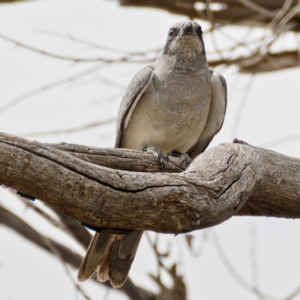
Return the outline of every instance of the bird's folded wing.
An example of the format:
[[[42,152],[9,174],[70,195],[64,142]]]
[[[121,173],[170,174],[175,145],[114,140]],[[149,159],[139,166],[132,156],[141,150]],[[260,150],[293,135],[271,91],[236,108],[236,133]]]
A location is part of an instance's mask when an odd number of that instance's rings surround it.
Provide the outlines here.
[[[115,146],[116,148],[121,147],[122,138],[131,116],[134,109],[139,100],[151,81],[151,79],[154,73],[152,66],[147,66],[141,70],[134,76],[129,85],[122,100],[118,115],[117,122],[117,134]]]
[[[212,94],[211,105],[207,121],[205,127],[200,136],[196,144],[190,149],[188,151],[189,156],[193,159],[205,150],[213,138],[220,130],[223,124],[226,111],[227,103],[227,87],[225,79],[222,75],[210,69],[212,89]]]

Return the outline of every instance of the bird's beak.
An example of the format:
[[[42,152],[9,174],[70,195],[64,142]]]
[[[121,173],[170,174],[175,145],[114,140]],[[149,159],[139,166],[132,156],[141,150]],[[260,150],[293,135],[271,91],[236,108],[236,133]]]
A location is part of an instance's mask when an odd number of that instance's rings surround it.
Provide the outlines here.
[[[179,34],[180,38],[185,35],[190,34],[195,34],[195,32],[193,26],[191,22],[186,22],[188,23],[185,23],[183,27],[180,30]]]

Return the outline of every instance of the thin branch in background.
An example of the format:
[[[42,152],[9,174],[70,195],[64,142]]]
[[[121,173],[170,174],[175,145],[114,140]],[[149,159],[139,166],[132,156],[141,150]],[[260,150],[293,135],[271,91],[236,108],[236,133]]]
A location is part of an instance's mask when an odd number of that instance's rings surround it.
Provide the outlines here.
[[[82,257],[79,255],[71,251],[63,245],[45,236],[38,232],[29,225],[24,221],[8,210],[4,207],[0,205],[0,224],[4,225],[13,230],[35,244],[51,253],[58,258],[63,266],[65,271],[73,283],[76,290],[77,291],[84,296],[85,299],[90,299],[84,292],[78,284],[74,279],[65,263],[77,264],[81,261]]]
[[[239,47],[247,48],[247,50],[249,50],[250,55],[251,55],[255,54],[249,49],[249,45],[252,43],[257,42],[258,39],[257,38],[250,40],[247,43],[247,40],[250,34],[253,29],[253,27],[248,26],[247,30],[243,36],[237,40],[236,38],[226,32],[222,26],[219,26],[213,30],[218,30],[222,35],[232,42],[234,43],[234,45],[228,48],[222,47],[222,51],[225,52],[231,52]]]
[[[62,230],[65,233],[72,236],[76,241],[84,247],[86,250],[91,240],[92,236],[88,230],[84,226],[80,225],[78,221],[54,209],[45,203],[44,205],[59,217],[59,221],[51,216],[44,210],[40,208],[34,203],[23,198],[19,196],[18,199],[24,204],[26,208],[30,208],[44,219],[48,221],[51,225]]]
[[[115,87],[124,91],[126,88],[127,87],[115,81],[105,78],[98,74],[94,74],[94,76],[93,77],[97,79],[106,84],[111,85]]]
[[[177,268],[177,263],[176,263],[169,267],[166,266],[160,258],[163,256],[168,257],[170,253],[170,249],[165,253],[161,253],[158,249],[158,238],[159,234],[156,233],[155,240],[156,241],[152,242],[148,233],[145,233],[151,247],[154,251],[157,261],[158,269],[156,278],[154,275],[150,274],[151,278],[159,285],[160,289],[160,293],[157,297],[157,300],[170,299],[175,299],[186,300],[187,298],[186,286],[182,276],[178,275]],[[163,283],[161,279],[161,269],[165,271],[171,277],[173,285],[171,288],[166,287]]]
[[[216,30],[214,28],[211,32],[211,37],[212,41],[215,51],[219,56],[221,60],[225,62],[226,60],[227,62],[227,58],[224,57],[224,51],[220,50],[218,46],[217,40],[215,34],[216,34]]]
[[[216,28],[213,16],[213,13],[211,9],[210,8],[211,1],[210,0],[206,0],[206,6],[207,18],[210,23],[211,26],[209,32],[210,32],[212,41],[215,51],[219,56],[221,60],[225,62],[227,59],[223,56],[224,51],[220,50],[218,46],[218,44],[215,37]],[[220,26],[221,25],[218,25],[218,29]]]
[[[201,241],[198,247],[199,248],[194,251],[194,253],[195,257],[199,257],[202,253],[207,242],[207,230],[205,230],[201,232]]]
[[[18,41],[0,33],[0,38],[1,38],[14,44],[17,46],[21,47],[39,54],[47,56],[53,58],[57,59],[70,61],[75,62],[95,62],[116,63],[148,63],[153,61],[155,59],[139,59],[132,57],[127,56],[123,56],[119,58],[114,59],[110,58],[97,57],[93,58],[83,57],[74,57],[61,55],[49,52],[44,50],[38,49],[34,47]]]
[[[73,82],[82,77],[89,75],[98,70],[102,68],[107,65],[98,65],[78,73],[72,76],[56,81],[36,89],[34,89],[22,95],[15,98],[0,108],[0,115],[2,114],[12,107],[18,104],[24,100],[28,98],[39,94],[47,91],[51,89],[62,85],[71,82]]]
[[[252,281],[253,287],[257,290],[259,289],[258,274],[258,268],[256,251],[257,245],[257,236],[256,227],[254,222],[250,222],[250,248],[249,250],[251,266],[252,276]]]
[[[38,132],[24,133],[19,135],[21,135],[24,137],[28,137],[47,136],[63,134],[67,134],[84,131],[93,128],[100,127],[100,126],[112,123],[116,121],[116,120],[115,116],[114,118],[103,121],[91,123],[86,125],[83,125],[81,126],[68,129],[54,130],[50,131]]]
[[[155,240],[154,244],[151,240],[150,235],[146,230],[145,234],[148,241],[150,245],[154,252],[156,261],[157,263],[157,273],[156,278],[158,282],[161,282],[161,277],[160,266],[163,265],[160,259],[157,249],[158,234],[156,232],[155,236]]]
[[[87,78],[80,81],[78,81],[72,84],[73,85],[69,87],[70,90],[73,89],[83,86],[87,84],[98,83],[100,82],[107,85],[111,85],[113,87],[117,89],[121,89],[123,94],[126,87],[116,82],[109,79],[106,79],[101,76],[97,76],[95,73],[94,77],[92,74],[92,78]],[[103,97],[106,98],[106,97],[107,96]]]
[[[251,1],[247,0],[237,0],[246,7],[253,11],[254,12],[261,14],[263,16],[268,16],[270,18],[274,18],[276,16],[277,12],[272,11],[257,4]]]
[[[272,21],[267,25],[264,36],[261,39],[257,44],[256,48],[258,53],[257,57],[251,59],[245,62],[247,66],[253,65],[265,58],[272,44],[284,33],[292,29],[297,26],[296,22],[287,23],[300,11],[300,4],[296,5],[292,10],[287,9],[290,7],[290,2],[286,1],[282,8]],[[268,29],[272,29],[275,35],[270,36],[266,33]]]
[[[23,197],[16,195],[18,194],[13,194],[18,196],[17,198],[25,205],[26,209],[30,208],[32,210],[42,217],[42,218],[46,220],[53,226],[62,230],[66,232],[65,228],[61,223],[36,205],[34,204],[30,201],[27,200],[29,199],[24,199]],[[11,192],[13,191],[11,190],[10,190]]]
[[[300,285],[298,288],[289,295],[282,300],[292,300],[300,294]]]
[[[288,10],[288,13],[283,17],[282,18],[278,25],[278,27],[281,26],[285,26],[287,23],[289,21],[300,12],[300,3],[296,5],[292,10]]]
[[[246,48],[249,52],[248,57],[242,57],[244,58],[239,60],[243,61],[248,59],[246,58],[249,57],[253,56],[257,53],[257,49],[250,49],[250,45],[256,42],[260,41],[260,39],[255,39],[247,41],[248,38],[251,30],[253,30],[253,27],[249,27],[245,34],[238,40],[237,40],[232,36],[228,34],[227,34],[225,30],[223,30],[222,26],[218,26],[218,27],[212,29],[211,32],[211,36],[213,44],[215,49],[214,54],[216,53],[218,54],[220,58],[220,62],[227,64],[232,64],[235,60],[235,64],[239,64],[237,59],[232,57],[232,58],[228,57],[228,55],[225,55],[226,51],[230,53],[238,49],[240,48],[238,47]],[[219,49],[216,36],[215,37],[216,30],[229,40],[234,43],[233,45],[228,48],[223,47]]]
[[[124,90],[118,92],[113,94],[114,95],[99,97],[97,98],[89,101],[88,104],[93,105],[98,102],[101,101],[105,100],[106,101],[111,102],[109,101],[115,100],[115,99],[120,97],[121,98],[124,94]]]
[[[123,54],[130,56],[143,56],[154,53],[154,54],[160,52],[162,49],[162,47],[156,49],[148,50],[141,52],[137,52],[125,51],[105,46],[101,45],[97,43],[86,40],[75,36],[70,34],[64,34],[57,32],[50,31],[44,30],[39,30],[36,32],[40,33],[57,37],[65,39],[94,48],[116,53]]]
[[[52,209],[49,205],[48,207],[50,208],[55,212],[66,229],[68,233],[69,234],[81,245],[86,249],[87,249],[89,245],[92,238],[92,234],[83,226],[76,220],[62,213],[57,210]]]
[[[235,120],[232,128],[231,139],[233,139],[237,137],[238,129],[239,128],[243,113],[249,94],[250,89],[253,84],[255,77],[256,73],[252,73],[245,88],[240,101],[239,104],[234,120]]]
[[[261,45],[261,47],[264,49],[268,49],[265,52],[266,55],[270,49],[270,48],[274,43],[276,41],[284,34],[298,25],[296,24],[298,23],[292,22],[291,23],[279,25],[274,32],[274,35],[271,36],[266,38]]]
[[[50,215],[44,210],[40,208],[34,203],[14,193],[13,194],[18,196],[17,198],[24,204],[26,208],[30,208],[44,219],[48,221],[51,225],[62,230],[62,231],[68,235],[70,235],[80,244],[86,249],[87,249],[92,237],[90,233],[84,226],[80,225],[78,221],[54,209],[48,205],[44,204],[47,208],[51,210],[55,215],[57,215],[60,221],[54,218]],[[12,194],[12,190],[11,191]]]
[[[110,291],[108,288],[106,291],[106,294],[105,294],[103,299],[101,300],[106,300],[110,293]]]
[[[0,205],[0,225],[3,225],[12,230],[37,246],[44,250],[53,255],[54,254],[49,245],[45,240],[45,238],[48,239],[59,254],[63,261],[71,266],[76,269],[78,269],[82,261],[83,257],[72,250],[61,244],[47,237],[45,237],[40,233],[23,220],[10,211],[4,207]],[[125,293],[130,299],[135,300],[156,300],[157,298],[155,294],[137,286],[128,278],[124,285],[118,290]],[[99,284],[99,287],[104,286],[107,288],[112,288],[109,282]],[[97,282],[96,275],[92,279]]]
[[[288,136],[281,138],[280,139],[265,143],[264,143],[260,146],[267,148],[275,147],[286,143],[293,142],[299,140],[300,140],[300,134],[295,134],[297,135]]]
[[[206,13],[207,19],[211,26],[211,30],[213,30],[215,28],[215,24],[213,16],[213,13],[211,9],[211,0],[205,0],[206,9]]]
[[[42,234],[38,232],[26,222],[4,207],[4,206],[0,205],[0,225],[6,226],[8,228],[14,231],[18,234],[24,237],[26,240],[31,242],[42,249],[52,253],[42,237]],[[63,257],[64,261],[72,266],[72,267],[77,268],[79,267],[82,260],[82,256],[70,250],[65,246],[53,240],[50,241],[60,253],[60,256]]]
[[[183,274],[183,271],[185,268],[184,254],[183,254],[184,252],[182,248],[182,239],[174,237],[174,241],[177,247],[178,256],[177,261],[177,271],[179,268],[179,274]],[[185,236],[184,234],[183,237]]]
[[[218,47],[217,40],[214,35],[216,29],[222,30],[220,28],[230,24],[218,24],[218,27],[214,26],[214,17],[213,13],[210,9],[210,0],[206,0],[206,5],[207,17],[206,17],[211,24],[210,32],[215,49],[214,53],[219,55],[220,59],[209,62],[213,65],[225,64],[229,65],[234,64],[240,65],[240,69],[251,73],[251,67],[253,67],[263,60],[266,59],[270,60],[270,49],[274,42],[284,34],[298,26],[296,22],[289,22],[299,11],[299,4],[292,8],[294,9],[289,9],[291,5],[291,1],[287,0],[281,8],[277,10],[271,11],[248,0],[239,0],[240,3],[251,11],[258,13],[261,17],[265,18],[266,16],[272,20],[267,25],[263,36],[257,40],[240,43],[235,42],[235,45],[231,46],[230,52],[241,46],[248,48],[249,54],[238,59],[234,58],[226,58],[225,53],[229,49],[219,49]],[[280,68],[292,67],[292,64],[286,61],[286,59],[283,55],[282,58],[278,57],[276,66]],[[256,72],[264,71],[263,65],[261,65],[262,69],[256,67]],[[272,69],[272,61],[270,61],[269,69]],[[270,30],[272,30],[274,34],[270,36]],[[280,59],[282,60],[282,64],[280,66]],[[234,38],[226,37],[232,40]],[[264,65],[268,63],[265,61]],[[254,26],[248,26],[251,28]],[[199,10],[197,10],[199,14]]]
[[[284,4],[277,14],[267,26],[267,28],[271,28],[276,24],[277,24],[280,19],[282,19],[285,14],[289,11],[291,6],[293,2],[293,0],[286,0]]]
[[[233,278],[242,286],[250,292],[256,295],[259,299],[268,300],[276,300],[278,299],[267,295],[263,293],[259,290],[247,283],[236,271],[232,266],[227,258],[224,253],[224,252],[221,247],[219,240],[215,231],[211,229],[210,231],[209,231],[212,238],[213,242],[214,245],[218,255],[224,265]]]
[[[85,299],[90,300],[92,299],[84,292],[84,291],[73,276],[70,271],[60,253],[52,242],[52,240],[46,237],[41,235],[44,239],[45,243],[49,246],[50,251],[58,258],[65,272],[73,284],[76,291],[82,295]]]
[[[203,251],[204,247],[206,243],[207,235],[206,230],[202,230],[204,231],[200,231],[198,235],[192,234],[193,233],[186,234],[183,236],[185,239],[186,243],[188,246],[189,250],[192,255],[192,256],[196,258],[200,256]],[[199,244],[196,249],[193,249],[193,241],[197,241],[195,243],[198,241]]]
[[[257,41],[256,45],[256,49],[254,51],[254,55],[252,57],[246,58],[242,61],[241,62],[241,66],[245,68],[249,68],[249,67],[257,65],[256,69],[258,70],[258,65],[263,59],[267,57],[270,51],[270,48],[278,38],[280,38],[282,33],[284,33],[289,29],[295,26],[293,25],[295,24],[288,24],[287,26],[281,29],[281,31],[277,31],[271,36],[268,35],[266,30],[264,35]]]
[[[298,64],[300,64],[300,33],[299,35],[295,35],[295,38],[297,46],[298,51],[297,55],[298,53],[297,58]]]

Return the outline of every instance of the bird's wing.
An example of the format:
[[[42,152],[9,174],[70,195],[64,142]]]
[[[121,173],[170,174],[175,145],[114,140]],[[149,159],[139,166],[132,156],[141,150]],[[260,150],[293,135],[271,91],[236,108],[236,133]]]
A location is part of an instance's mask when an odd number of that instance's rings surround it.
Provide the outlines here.
[[[133,78],[130,83],[122,100],[118,115],[117,124],[117,134],[116,138],[115,147],[121,147],[123,136],[134,109],[140,98],[148,86],[154,73],[152,66],[147,66],[138,72]]]
[[[210,70],[211,77],[212,91],[211,105],[207,121],[205,127],[198,140],[196,144],[190,149],[188,151],[189,156],[193,159],[205,150],[213,138],[219,131],[222,127],[226,111],[227,103],[227,87],[225,79],[222,75],[212,70]]]

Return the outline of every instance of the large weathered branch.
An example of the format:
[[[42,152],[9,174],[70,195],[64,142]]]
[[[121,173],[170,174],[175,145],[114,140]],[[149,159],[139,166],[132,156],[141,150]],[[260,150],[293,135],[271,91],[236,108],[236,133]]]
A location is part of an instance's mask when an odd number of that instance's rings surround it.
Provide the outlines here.
[[[300,160],[282,155],[272,151],[241,144],[226,144],[210,149],[199,156],[186,171],[178,173],[162,173],[138,172],[145,161],[153,161],[149,166],[157,165],[155,159],[148,153],[119,149],[94,149],[78,145],[78,153],[74,145],[68,147],[74,152],[67,152],[68,145],[57,146],[32,142],[4,134],[0,134],[0,183],[13,188],[24,194],[44,201],[56,209],[71,216],[85,224],[97,227],[144,230],[151,230],[168,233],[179,233],[209,227],[220,223],[235,215],[260,215],[293,218],[300,218]],[[124,161],[124,155],[126,161],[130,162],[129,171],[125,171],[122,162],[118,165],[117,161]],[[82,152],[92,161],[97,156],[97,165],[85,161]],[[109,153],[101,157],[94,154],[98,151]],[[115,169],[99,166],[103,163],[111,166]],[[74,155],[82,155],[81,160]],[[142,168],[146,171],[147,164]]]

